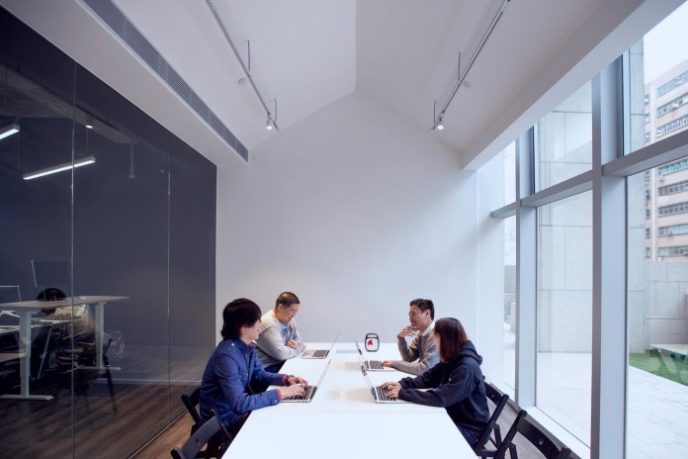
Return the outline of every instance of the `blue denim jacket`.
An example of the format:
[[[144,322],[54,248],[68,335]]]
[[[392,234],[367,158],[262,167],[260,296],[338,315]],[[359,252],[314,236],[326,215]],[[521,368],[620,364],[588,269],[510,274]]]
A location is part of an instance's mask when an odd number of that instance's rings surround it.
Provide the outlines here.
[[[248,346],[241,340],[226,339],[219,343],[208,362],[203,375],[200,394],[200,413],[203,422],[213,416],[212,409],[216,412],[225,426],[230,427],[245,414],[253,410],[276,404],[280,401],[276,390],[251,395],[247,393],[249,383],[255,381],[265,384],[282,385],[283,375],[265,372],[256,356],[255,345]]]

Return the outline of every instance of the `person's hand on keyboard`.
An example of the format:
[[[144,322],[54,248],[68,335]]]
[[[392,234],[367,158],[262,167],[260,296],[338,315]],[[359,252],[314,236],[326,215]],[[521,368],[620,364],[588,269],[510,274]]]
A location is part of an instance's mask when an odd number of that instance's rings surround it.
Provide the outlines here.
[[[382,363],[383,367],[392,367],[392,360],[383,360]]]
[[[283,387],[279,389],[281,392],[283,398],[302,397],[305,393],[305,389],[302,385],[298,384],[291,384],[293,385]]]
[[[385,393],[390,399],[397,399],[401,386],[399,383],[395,382],[388,382],[381,385],[382,389]]]
[[[286,381],[286,385],[288,386],[295,385],[302,385],[300,386],[305,387],[309,384],[308,383],[306,379],[298,376],[289,376]]]

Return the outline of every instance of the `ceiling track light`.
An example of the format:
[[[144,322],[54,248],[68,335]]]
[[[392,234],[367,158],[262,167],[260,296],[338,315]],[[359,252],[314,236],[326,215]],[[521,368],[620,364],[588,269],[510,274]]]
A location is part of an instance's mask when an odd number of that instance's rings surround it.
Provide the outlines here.
[[[20,132],[20,128],[19,124],[15,123],[14,123],[7,126],[0,128],[0,140],[11,136],[19,132]]]
[[[437,102],[434,103],[433,116],[433,125],[432,130],[444,130],[443,118],[448,108],[462,85],[469,86],[465,81],[466,77],[473,66],[476,60],[506,9],[511,0],[501,0],[501,4],[484,33],[480,41],[471,56],[466,67],[462,73],[461,64],[461,54],[459,52],[457,80],[454,84],[449,96],[442,106],[438,115],[436,109]]]
[[[24,180],[30,180],[41,177],[65,171],[95,163],[95,156],[89,156],[76,160],[56,165],[48,168],[33,172],[22,175]]]
[[[205,0],[208,6],[223,35],[231,48],[254,92],[265,111],[268,121],[266,125],[266,130],[272,130],[272,127],[279,132],[279,128],[276,121],[276,114],[273,116],[258,88],[250,73],[250,42],[248,46],[248,66],[244,63],[235,44],[231,38],[226,28],[213,4],[212,0]],[[241,78],[238,82],[242,80]]]

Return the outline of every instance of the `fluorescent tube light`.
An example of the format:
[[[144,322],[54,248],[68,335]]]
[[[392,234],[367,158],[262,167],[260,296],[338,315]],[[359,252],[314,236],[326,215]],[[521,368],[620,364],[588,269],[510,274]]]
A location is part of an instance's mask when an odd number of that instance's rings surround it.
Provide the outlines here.
[[[1,140],[12,135],[17,133],[20,132],[20,126],[15,123],[2,128],[0,128],[0,140]]]
[[[76,160],[72,163],[73,162],[64,163],[44,169],[26,174],[22,175],[24,180],[29,180],[48,175],[64,171],[71,170],[71,169],[95,163],[95,156],[90,156]]]

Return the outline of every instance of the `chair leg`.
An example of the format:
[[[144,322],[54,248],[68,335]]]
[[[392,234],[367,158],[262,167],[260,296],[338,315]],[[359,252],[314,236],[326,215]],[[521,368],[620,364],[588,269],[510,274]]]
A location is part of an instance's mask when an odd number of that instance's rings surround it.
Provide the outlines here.
[[[107,356],[103,356],[103,361],[106,367],[105,374],[107,379],[108,387],[114,412],[117,412],[117,407],[115,399],[114,388],[111,373],[109,366],[109,361]]]

